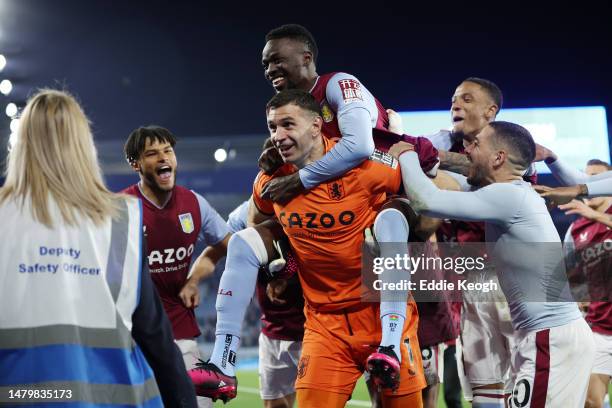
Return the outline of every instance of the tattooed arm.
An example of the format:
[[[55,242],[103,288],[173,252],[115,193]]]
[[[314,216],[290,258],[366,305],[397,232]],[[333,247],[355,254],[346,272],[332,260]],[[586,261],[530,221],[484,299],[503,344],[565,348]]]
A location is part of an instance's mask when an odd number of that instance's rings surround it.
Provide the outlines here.
[[[446,151],[440,150],[439,149],[440,169],[449,171],[460,174],[467,175],[470,166],[470,162],[465,154],[458,153]]]

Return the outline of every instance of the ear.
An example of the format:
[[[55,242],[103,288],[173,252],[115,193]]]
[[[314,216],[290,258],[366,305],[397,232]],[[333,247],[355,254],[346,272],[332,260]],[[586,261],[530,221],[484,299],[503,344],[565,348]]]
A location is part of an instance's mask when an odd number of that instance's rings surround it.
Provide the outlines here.
[[[137,160],[135,161],[130,163],[130,165],[133,171],[138,172],[140,172],[140,166]]]
[[[312,124],[314,132],[313,133],[317,136],[321,133],[323,122],[322,116],[316,115],[313,120],[313,122]]]
[[[303,61],[303,65],[306,67],[310,65],[314,61],[312,52],[308,51],[304,51],[302,55]]]
[[[492,160],[492,164],[494,168],[498,168],[502,166],[506,163],[508,157],[507,156],[507,152],[503,150],[496,150],[494,154]]]
[[[489,106],[485,113],[485,118],[486,118],[488,122],[490,122],[494,120],[499,110],[499,107],[495,104],[493,104]]]

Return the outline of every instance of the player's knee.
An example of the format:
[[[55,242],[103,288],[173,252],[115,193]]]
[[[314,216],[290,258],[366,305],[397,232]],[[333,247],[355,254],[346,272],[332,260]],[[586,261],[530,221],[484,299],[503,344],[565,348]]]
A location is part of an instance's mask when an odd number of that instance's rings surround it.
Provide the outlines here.
[[[245,246],[252,251],[256,258],[259,265],[261,266],[267,264],[269,258],[265,243],[259,233],[255,228],[250,227],[236,233],[230,238],[228,246],[228,257],[235,254],[239,256],[244,253]]]
[[[282,228],[277,222],[265,222],[255,226],[254,229],[258,234],[265,248],[268,262],[274,259],[278,256],[274,247],[273,241],[281,239],[284,235]]]
[[[396,197],[384,203],[381,210],[391,209],[395,209],[401,212],[407,220],[409,225],[413,227],[418,224],[420,217],[412,207],[409,200],[403,197]]]
[[[603,402],[605,397],[605,393],[604,395],[596,395],[593,393],[589,392],[586,399],[585,404],[585,408],[603,408]]]
[[[289,401],[284,397],[279,398],[270,400],[264,400],[264,408],[291,408],[290,404],[289,406]]]
[[[408,222],[400,210],[393,208],[386,208],[379,212],[379,213],[376,217],[373,230],[375,236],[379,242],[405,242],[408,240],[409,230]]]

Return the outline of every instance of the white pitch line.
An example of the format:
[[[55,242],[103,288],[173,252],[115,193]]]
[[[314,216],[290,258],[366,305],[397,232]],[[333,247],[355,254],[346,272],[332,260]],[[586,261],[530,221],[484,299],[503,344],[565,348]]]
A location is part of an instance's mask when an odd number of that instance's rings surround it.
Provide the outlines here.
[[[349,400],[347,403],[348,406],[350,406],[371,407],[371,402],[367,401],[359,400]],[[243,392],[245,392],[251,394],[255,394],[259,395],[260,394],[259,389],[256,388],[239,386],[238,389],[238,393]]]

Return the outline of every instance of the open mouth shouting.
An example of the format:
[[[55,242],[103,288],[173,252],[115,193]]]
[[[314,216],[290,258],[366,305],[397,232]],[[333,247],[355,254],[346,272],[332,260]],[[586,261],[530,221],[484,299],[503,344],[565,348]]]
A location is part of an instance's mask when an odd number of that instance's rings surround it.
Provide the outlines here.
[[[463,117],[458,115],[454,115],[452,118],[452,122],[454,126],[455,125],[462,122],[464,119]]]
[[[171,166],[167,165],[162,165],[158,167],[157,166],[156,173],[161,185],[162,184],[165,185],[169,184],[173,184],[173,170]]]

